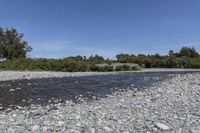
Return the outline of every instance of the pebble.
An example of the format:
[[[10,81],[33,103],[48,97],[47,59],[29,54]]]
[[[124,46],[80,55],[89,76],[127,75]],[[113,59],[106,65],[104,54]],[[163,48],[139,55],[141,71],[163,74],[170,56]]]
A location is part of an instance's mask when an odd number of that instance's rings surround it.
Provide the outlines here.
[[[77,122],[76,126],[79,127],[81,127],[83,125],[79,122]]]
[[[95,128],[90,128],[90,132],[92,133],[96,133],[95,130]]]
[[[12,92],[16,91],[13,89],[8,90],[11,92]]]
[[[42,128],[43,132],[47,132],[48,130],[49,129],[45,126],[43,127]]]
[[[200,133],[200,130],[195,130],[194,128],[190,128],[189,132],[192,133]]]
[[[59,125],[60,127],[64,125],[66,123],[62,121],[59,121],[58,123],[58,127]]]
[[[106,126],[105,125],[104,129],[106,133],[111,133],[112,131],[112,129]]]
[[[156,123],[156,125],[155,123],[156,127],[162,130],[170,130],[170,129],[167,125],[160,123]]]
[[[159,131],[158,130],[158,129],[154,127],[151,129],[155,132]]]
[[[27,83],[28,87],[29,86],[33,85],[31,83]]]
[[[131,133],[128,131],[124,131],[121,133]]]
[[[38,131],[39,130],[39,126],[32,126],[32,131]]]
[[[96,96],[92,96],[92,99],[95,100],[98,98]]]

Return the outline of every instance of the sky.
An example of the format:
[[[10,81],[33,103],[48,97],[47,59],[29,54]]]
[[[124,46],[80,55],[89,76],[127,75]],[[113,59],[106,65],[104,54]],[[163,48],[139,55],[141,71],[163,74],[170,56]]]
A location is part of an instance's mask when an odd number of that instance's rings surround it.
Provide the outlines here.
[[[136,54],[140,53],[147,54],[155,54],[153,53],[167,54],[170,49],[177,51],[183,46],[195,47],[200,53],[200,0],[0,0],[0,27],[7,28],[15,27],[19,32],[24,33],[24,38],[33,49],[33,51],[27,55],[33,58],[61,58],[69,56],[84,55],[88,56],[94,54],[98,54],[108,58],[114,59],[116,54],[121,53]]]

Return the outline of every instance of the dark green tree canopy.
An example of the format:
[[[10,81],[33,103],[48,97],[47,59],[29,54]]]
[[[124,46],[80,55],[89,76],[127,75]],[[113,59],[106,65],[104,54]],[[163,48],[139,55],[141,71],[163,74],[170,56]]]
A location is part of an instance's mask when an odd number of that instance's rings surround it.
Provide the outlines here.
[[[88,60],[97,64],[104,63],[104,58],[103,57],[96,54],[96,55],[93,56],[92,54],[88,59]]]
[[[26,58],[27,51],[28,52],[29,52],[33,49],[29,46],[28,46],[27,42],[22,40],[23,36],[23,34],[22,33],[18,33],[16,29],[12,28],[13,29],[4,29],[0,27],[0,58],[14,59],[19,58]]]
[[[194,49],[196,48],[183,47],[180,51],[180,53],[179,51],[180,56],[185,56],[193,58],[198,57],[199,57],[199,53]]]

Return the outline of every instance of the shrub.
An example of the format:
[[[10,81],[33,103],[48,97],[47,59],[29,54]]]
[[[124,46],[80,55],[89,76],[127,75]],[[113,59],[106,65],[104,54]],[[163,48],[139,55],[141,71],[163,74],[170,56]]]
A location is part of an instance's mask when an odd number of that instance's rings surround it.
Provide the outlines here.
[[[111,66],[104,66],[103,68],[102,66],[100,70],[104,72],[107,72],[114,71],[113,67]]]
[[[122,67],[122,71],[130,71],[131,69],[132,68],[128,65],[123,65]]]
[[[118,65],[120,66],[116,66],[115,70],[118,71],[130,71],[131,69],[132,68],[128,65]]]
[[[122,66],[116,66],[115,71],[122,71]]]
[[[137,70],[139,70],[139,67],[137,66],[132,66],[131,69],[132,71]]]
[[[100,72],[101,70],[101,68],[100,67],[93,64],[91,65],[89,65],[89,70],[92,71]]]

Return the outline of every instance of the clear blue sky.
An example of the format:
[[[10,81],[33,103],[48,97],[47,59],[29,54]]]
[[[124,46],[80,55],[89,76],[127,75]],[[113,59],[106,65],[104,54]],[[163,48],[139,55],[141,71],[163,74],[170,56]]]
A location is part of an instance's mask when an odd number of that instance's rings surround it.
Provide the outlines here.
[[[150,54],[157,53],[166,54],[171,49],[177,50],[183,46],[193,46],[200,52],[200,0],[0,0],[0,26],[6,28],[14,27],[18,29],[18,31],[24,33],[25,37],[24,38],[34,50],[29,55],[29,57],[44,57],[55,58],[78,55],[84,55],[99,54],[105,57],[114,58],[116,53],[131,53],[135,54],[139,53]]]

